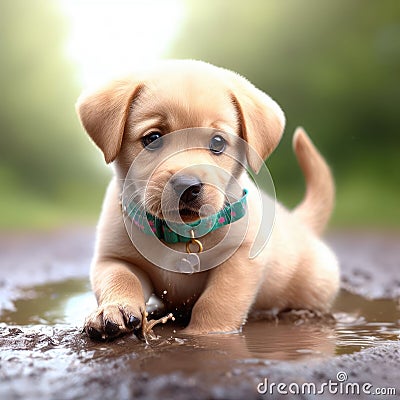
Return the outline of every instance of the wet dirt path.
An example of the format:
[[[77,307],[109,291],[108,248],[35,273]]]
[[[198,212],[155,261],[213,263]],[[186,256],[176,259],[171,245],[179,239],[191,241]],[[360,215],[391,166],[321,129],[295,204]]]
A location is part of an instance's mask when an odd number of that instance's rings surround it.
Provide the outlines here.
[[[311,320],[298,315],[281,315],[277,321],[251,320],[240,335],[212,335],[190,339],[179,335],[179,326],[169,324],[157,328],[156,333],[162,338],[147,345],[132,336],[122,338],[112,343],[93,343],[81,333],[82,318],[94,304],[88,285],[87,274],[94,241],[93,229],[72,229],[67,231],[46,234],[0,235],[0,399],[157,399],[239,399],[268,398],[256,391],[271,390],[275,396],[280,396],[276,388],[265,385],[265,378],[269,383],[313,383],[316,387],[331,380],[339,385],[344,373],[348,376],[342,383],[372,384],[370,391],[381,388],[395,388],[400,397],[400,314],[397,300],[400,296],[400,234],[364,234],[339,232],[329,238],[342,263],[342,292],[335,306],[336,322],[315,318]],[[323,398],[339,398],[340,386],[337,393],[325,392]],[[365,392],[356,398],[369,398]]]

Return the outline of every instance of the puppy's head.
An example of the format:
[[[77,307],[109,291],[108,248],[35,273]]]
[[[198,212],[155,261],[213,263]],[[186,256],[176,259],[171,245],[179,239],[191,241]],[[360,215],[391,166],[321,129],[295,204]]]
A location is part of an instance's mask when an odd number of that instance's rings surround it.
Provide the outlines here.
[[[256,173],[261,168],[262,162],[276,147],[282,135],[284,126],[284,115],[278,105],[268,96],[238,74],[203,62],[186,60],[182,61],[166,61],[152,69],[125,79],[116,81],[101,89],[81,96],[77,104],[77,110],[84,128],[103,153],[107,163],[114,162],[119,179],[124,179],[133,161],[140,158],[140,163],[129,173],[134,175],[136,200],[145,204],[148,211],[160,217],[165,217],[165,209],[172,215],[177,212],[185,222],[199,218],[199,211],[205,204],[211,205],[210,212],[221,209],[226,201],[228,187],[243,171],[235,160],[239,158],[244,151],[249,165]],[[249,145],[245,150],[235,138],[243,138]],[[166,200],[161,208],[161,198]],[[178,135],[169,133],[183,131]]]

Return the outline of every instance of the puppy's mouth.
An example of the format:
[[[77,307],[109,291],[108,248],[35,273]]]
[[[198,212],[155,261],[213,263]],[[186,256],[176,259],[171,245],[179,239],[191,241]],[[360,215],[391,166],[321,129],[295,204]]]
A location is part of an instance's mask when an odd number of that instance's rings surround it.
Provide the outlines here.
[[[184,207],[179,210],[179,214],[183,221],[186,222],[192,222],[197,220],[201,218],[199,213],[199,209],[194,209],[186,207]]]
[[[191,207],[186,204],[180,204],[179,209],[172,210],[168,210],[163,213],[163,218],[169,220],[175,221],[179,221],[180,218],[184,223],[193,222],[200,219],[201,217],[199,213],[199,208],[197,208]]]
[[[166,185],[162,186],[161,193],[160,197],[158,193],[160,189],[154,192],[147,193],[148,201],[146,200],[147,210],[158,218],[177,223],[189,223],[194,222],[213,214],[223,206],[223,199],[220,192],[203,183],[196,177],[185,175],[177,175]]]
[[[182,221],[186,223],[195,221],[201,218],[199,211],[203,203],[205,197],[205,185],[196,175],[179,173],[170,178],[166,190],[166,209],[162,210],[164,219],[178,222]]]
[[[153,203],[147,202],[145,207],[147,212],[151,214],[160,219],[178,223],[182,221],[186,223],[191,222],[198,220],[205,215],[200,215],[200,211],[202,204],[188,204],[181,201],[173,201],[170,203],[179,203],[175,205],[169,204],[165,204],[164,206],[158,202]]]
[[[175,205],[171,204],[166,204],[163,208],[161,204],[153,204],[152,207],[148,207],[147,211],[159,218],[164,220],[173,222],[178,223],[182,222],[185,223],[189,223],[194,222],[207,217],[215,213],[219,208],[218,206],[214,208],[211,204],[207,204],[202,201],[196,201],[189,204],[178,200],[178,204]]]

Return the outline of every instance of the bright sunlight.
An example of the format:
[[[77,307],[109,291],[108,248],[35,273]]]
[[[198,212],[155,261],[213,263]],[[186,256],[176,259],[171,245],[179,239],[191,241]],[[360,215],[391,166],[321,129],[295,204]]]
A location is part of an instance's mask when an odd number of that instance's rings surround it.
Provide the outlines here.
[[[83,85],[90,86],[104,81],[117,75],[127,73],[133,69],[155,61],[161,58],[178,31],[184,15],[184,8],[182,0],[106,0],[99,1],[88,0],[60,0],[62,12],[66,14],[70,22],[70,32],[67,52],[79,69],[79,79]]]

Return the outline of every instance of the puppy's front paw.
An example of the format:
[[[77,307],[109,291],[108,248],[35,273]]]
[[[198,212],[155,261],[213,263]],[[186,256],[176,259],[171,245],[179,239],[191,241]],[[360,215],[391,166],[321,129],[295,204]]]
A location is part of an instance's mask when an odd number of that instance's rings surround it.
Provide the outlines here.
[[[98,341],[111,340],[123,334],[137,330],[142,326],[142,313],[130,306],[116,303],[99,306],[98,309],[88,316],[85,321],[84,330],[91,339]]]

